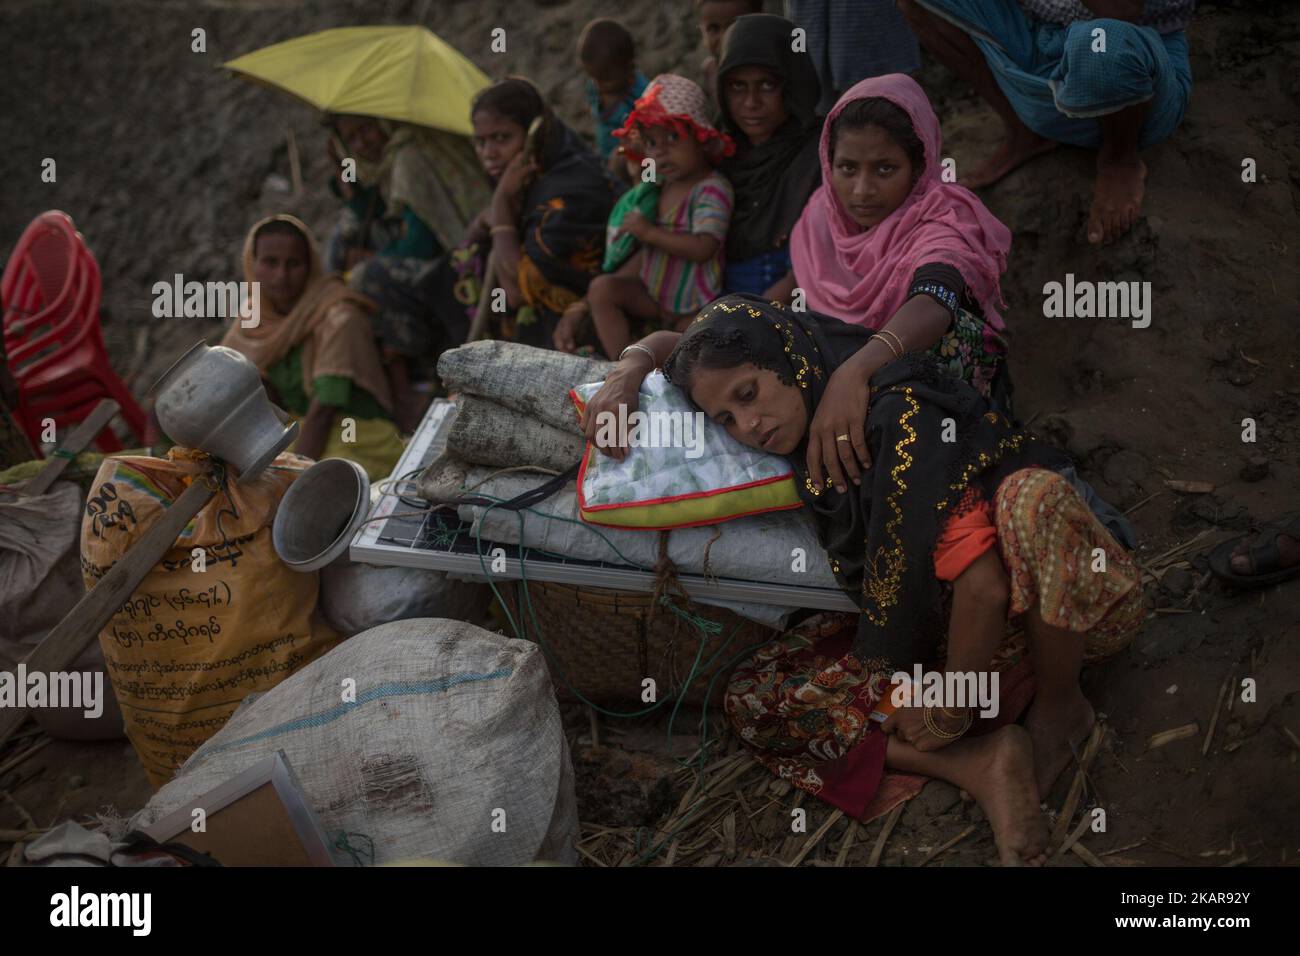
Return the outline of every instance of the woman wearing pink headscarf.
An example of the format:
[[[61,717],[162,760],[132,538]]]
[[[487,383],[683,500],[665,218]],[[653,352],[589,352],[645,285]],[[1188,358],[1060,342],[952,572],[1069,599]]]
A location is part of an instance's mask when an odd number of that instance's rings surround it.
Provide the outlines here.
[[[865,419],[870,375],[906,352],[931,352],[949,373],[968,382],[1004,411],[1009,411],[1010,388],[1006,376],[999,276],[1005,269],[1011,234],[968,189],[944,180],[939,122],[923,90],[909,76],[894,74],[863,80],[844,94],[827,117],[819,142],[823,183],[813,194],[791,234],[792,271],[781,291],[801,290],[806,307],[877,331],[872,340],[834,374],[809,433],[810,459],[841,460],[851,476],[857,473],[853,442],[838,437],[860,433]]]

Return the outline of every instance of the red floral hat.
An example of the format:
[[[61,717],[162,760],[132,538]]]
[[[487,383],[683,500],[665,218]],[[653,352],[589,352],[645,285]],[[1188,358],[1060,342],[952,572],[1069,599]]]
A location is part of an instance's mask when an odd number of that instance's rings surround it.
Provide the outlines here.
[[[682,136],[688,136],[703,144],[710,159],[715,165],[724,157],[734,154],[735,144],[731,137],[715,128],[707,118],[705,94],[699,85],[684,77],[673,74],[660,74],[653,79],[643,94],[636,102],[624,125],[612,134],[623,141],[625,155],[637,162],[643,159],[638,129],[642,127],[667,127]]]

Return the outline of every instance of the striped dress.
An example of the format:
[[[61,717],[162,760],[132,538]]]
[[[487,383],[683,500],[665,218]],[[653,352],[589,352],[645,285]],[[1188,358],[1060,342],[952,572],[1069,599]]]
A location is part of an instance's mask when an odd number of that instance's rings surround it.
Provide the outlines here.
[[[714,236],[718,241],[718,251],[711,260],[696,262],[667,253],[649,244],[645,244],[640,276],[647,290],[663,309],[678,314],[694,312],[722,294],[723,282],[723,259],[727,234],[733,207],[733,190],[727,179],[715,171],[696,184],[683,202],[660,225],[675,232]]]

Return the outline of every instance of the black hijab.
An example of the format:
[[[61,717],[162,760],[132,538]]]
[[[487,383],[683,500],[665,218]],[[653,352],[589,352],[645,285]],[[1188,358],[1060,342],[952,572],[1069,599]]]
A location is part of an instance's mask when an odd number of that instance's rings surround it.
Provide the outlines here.
[[[547,283],[565,288],[580,296],[585,292],[591,279],[599,273],[604,250],[606,224],[619,190],[601,162],[579,136],[552,114],[548,114],[543,132],[542,170],[524,195],[520,221],[522,250]],[[549,332],[543,345],[550,347]]]
[[[737,141],[737,153],[723,162],[722,169],[734,188],[735,204],[725,252],[730,260],[744,260],[784,246],[808,199],[821,180],[818,148],[820,126],[815,108],[820,96],[820,83],[808,55],[791,51],[793,22],[774,15],[754,14],[739,17],[725,33],[716,76],[715,95],[720,106],[722,127]],[[769,140],[755,147],[729,114],[724,83],[728,72],[746,65],[769,69],[781,77],[788,120]]]
[[[522,340],[550,348],[553,328],[565,306],[586,292],[590,280],[600,273],[607,220],[620,190],[591,149],[552,112],[537,86],[522,76],[509,76],[478,92],[472,104],[471,114],[483,110],[494,112],[527,130],[536,118],[543,120],[536,137],[540,171],[522,197],[519,225],[522,247],[521,273],[531,277],[520,285],[526,299],[541,321],[520,335]]]
[[[807,437],[787,458],[794,470],[800,495],[812,515],[838,583],[862,610],[852,653],[870,669],[903,669],[931,660],[945,630],[941,587],[933,568],[933,548],[948,517],[955,512],[969,487],[977,500],[991,501],[1000,480],[1018,469],[1034,465],[1055,468],[1066,463],[1064,454],[1016,427],[967,384],[944,373],[930,356],[911,352],[881,368],[872,378],[866,440],[873,460],[861,483],[842,494],[830,487],[815,491],[805,462]],[[664,364],[664,375],[684,389],[694,353],[706,342],[735,347],[750,363],[776,373],[783,383],[800,388],[810,421],[834,369],[869,341],[871,330],[813,312],[797,313],[752,295],[727,295],[705,307]],[[946,418],[955,423],[956,442],[943,442]]]

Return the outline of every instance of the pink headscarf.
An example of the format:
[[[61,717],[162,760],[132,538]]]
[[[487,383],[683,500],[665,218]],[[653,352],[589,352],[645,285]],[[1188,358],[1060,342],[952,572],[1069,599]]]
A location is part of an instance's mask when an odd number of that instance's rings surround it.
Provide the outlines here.
[[[882,327],[905,302],[914,271],[923,264],[940,261],[958,269],[990,325],[999,330],[1005,326],[995,307],[1002,303],[998,277],[1004,271],[1011,240],[1010,232],[969,189],[940,180],[940,124],[925,94],[916,82],[901,73],[866,79],[845,92],[826,119],[819,142],[823,184],[812,194],[791,236],[791,255],[798,286],[804,290],[808,308],[875,329]],[[865,230],[852,219],[832,187],[830,131],[837,116],[853,101],[881,96],[906,111],[924,148],[924,166],[906,200],[883,221]]]

